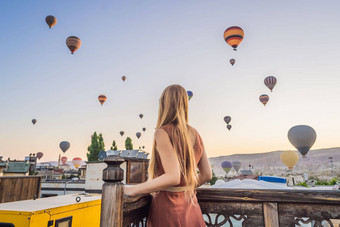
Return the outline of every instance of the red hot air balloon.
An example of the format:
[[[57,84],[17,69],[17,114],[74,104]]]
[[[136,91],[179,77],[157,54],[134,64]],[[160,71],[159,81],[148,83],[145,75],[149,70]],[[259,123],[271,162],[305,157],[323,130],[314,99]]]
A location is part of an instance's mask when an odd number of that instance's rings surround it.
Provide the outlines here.
[[[78,37],[74,36],[71,36],[66,39],[66,44],[70,50],[72,55],[75,51],[79,49],[81,45],[81,41]]]
[[[66,156],[62,156],[64,157],[61,157],[61,161],[63,165],[65,165],[68,159]]]
[[[224,33],[224,39],[227,43],[228,44],[232,47],[234,51],[236,51],[238,46],[242,41],[244,37],[244,33],[243,29],[237,26],[233,26],[228,28],[227,28]]]
[[[36,155],[39,160],[43,157],[43,153],[42,152],[38,152],[37,155]]]
[[[277,82],[277,79],[273,76],[269,76],[264,79],[264,83],[271,91],[272,93],[272,91],[275,86]]]
[[[72,161],[72,164],[77,168],[81,165],[82,161],[83,160],[79,157],[75,157]]]
[[[107,98],[105,95],[100,95],[99,94],[98,99],[101,105],[103,105]]]
[[[265,106],[266,106],[266,105],[269,100],[269,96],[265,94],[264,94],[260,96],[259,99],[261,103]]]

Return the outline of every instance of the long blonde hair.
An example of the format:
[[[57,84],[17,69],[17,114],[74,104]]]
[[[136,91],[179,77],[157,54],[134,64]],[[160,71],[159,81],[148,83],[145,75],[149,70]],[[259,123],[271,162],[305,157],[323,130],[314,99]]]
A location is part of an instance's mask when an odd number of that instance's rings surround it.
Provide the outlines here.
[[[196,165],[193,147],[190,139],[188,121],[188,96],[186,91],[181,85],[171,85],[164,90],[159,101],[159,111],[158,115],[157,128],[169,124],[173,124],[174,128],[170,137],[173,146],[176,152],[177,158],[179,163],[181,175],[181,183],[183,179],[188,189],[184,192],[187,198],[191,198],[198,184],[197,178]],[[149,178],[153,179],[159,176],[159,169],[160,157],[156,150],[156,142],[154,138],[152,154],[148,171]]]

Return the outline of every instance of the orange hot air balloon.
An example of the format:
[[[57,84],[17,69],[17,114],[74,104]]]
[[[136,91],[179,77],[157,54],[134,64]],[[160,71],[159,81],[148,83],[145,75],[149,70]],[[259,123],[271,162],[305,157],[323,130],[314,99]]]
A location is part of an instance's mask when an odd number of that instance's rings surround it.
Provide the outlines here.
[[[123,83],[126,79],[126,76],[122,76]]]
[[[77,168],[81,165],[82,161],[83,160],[79,157],[75,157],[72,161],[72,164]]]
[[[61,157],[61,161],[63,165],[65,165],[68,159],[66,156],[62,156],[64,157]]]
[[[48,15],[45,19],[45,20],[48,25],[50,29],[57,23],[57,19],[53,16],[52,15]]]
[[[72,55],[75,51],[79,49],[81,45],[81,41],[78,37],[74,36],[69,36],[66,40],[66,44],[70,50]]]
[[[102,105],[103,105],[107,98],[105,95],[100,95],[99,94],[98,99],[101,104]]]
[[[259,99],[261,103],[265,106],[266,106],[266,105],[269,100],[269,96],[265,94],[264,94],[260,96]]]
[[[244,37],[244,33],[243,29],[237,26],[233,26],[228,28],[227,28],[224,33],[224,40],[232,47],[234,51],[236,51],[238,46],[242,41]]]

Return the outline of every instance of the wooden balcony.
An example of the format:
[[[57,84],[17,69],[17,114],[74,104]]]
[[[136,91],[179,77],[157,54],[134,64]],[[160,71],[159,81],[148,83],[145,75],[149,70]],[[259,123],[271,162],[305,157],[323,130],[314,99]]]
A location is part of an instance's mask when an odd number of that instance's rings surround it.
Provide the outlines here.
[[[212,227],[228,226],[263,227],[281,227],[302,226],[307,223],[310,226],[318,227],[339,226],[340,212],[340,191],[294,190],[259,190],[208,188],[197,189],[197,197],[207,226]],[[104,181],[106,182],[103,187],[101,222],[101,227],[142,226],[146,226],[146,222],[152,196],[148,195],[137,197],[123,197],[123,190],[124,185],[120,182],[119,177],[122,171],[119,167],[119,158],[111,157],[111,160],[106,160],[109,166],[103,174]],[[107,176],[111,176],[110,180]]]

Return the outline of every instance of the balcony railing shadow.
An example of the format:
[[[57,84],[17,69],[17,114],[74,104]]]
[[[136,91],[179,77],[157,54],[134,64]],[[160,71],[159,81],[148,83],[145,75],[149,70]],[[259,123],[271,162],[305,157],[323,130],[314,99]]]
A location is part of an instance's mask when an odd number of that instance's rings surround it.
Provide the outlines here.
[[[326,227],[330,226],[338,227],[340,216],[340,191],[310,190],[279,190],[265,189],[257,190],[239,189],[205,188],[199,188],[197,191],[197,197],[207,226],[212,227],[228,226],[257,227],[282,227],[301,226]],[[104,183],[102,198],[101,227],[117,227],[146,226],[146,222],[149,210],[151,199],[150,195],[135,197],[124,197],[123,192],[124,185],[121,182],[123,170],[118,167],[125,160],[118,157],[109,157],[105,162],[109,165],[103,172]]]

